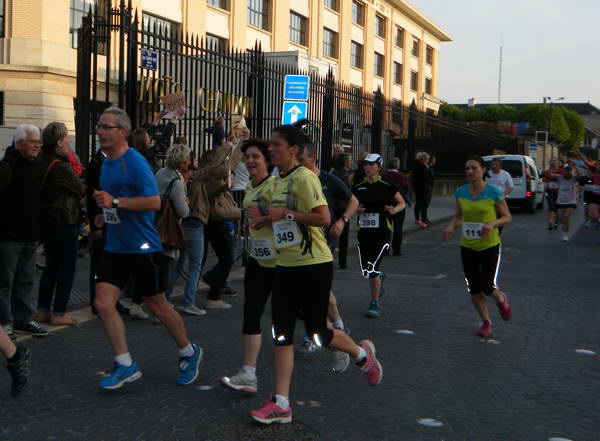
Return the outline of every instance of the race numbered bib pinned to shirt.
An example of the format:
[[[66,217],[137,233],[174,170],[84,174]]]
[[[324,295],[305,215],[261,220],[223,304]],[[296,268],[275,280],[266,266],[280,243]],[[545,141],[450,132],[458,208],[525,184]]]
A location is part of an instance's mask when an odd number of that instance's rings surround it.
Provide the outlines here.
[[[463,232],[463,236],[465,239],[476,240],[482,240],[482,229],[485,223],[477,223],[463,222],[462,226]]]
[[[359,227],[366,229],[371,228],[376,229],[374,228],[379,228],[379,217],[380,219],[379,213],[364,213],[359,216]]]
[[[251,253],[253,258],[260,261],[271,260],[275,259],[276,256],[273,248],[272,241],[268,238],[254,238],[250,240],[252,245]]]
[[[587,191],[595,193],[600,193],[600,185],[596,185],[588,184],[584,186],[584,189]]]
[[[106,224],[121,224],[122,222],[120,219],[116,208],[103,208],[103,212],[104,220]]]
[[[275,246],[278,249],[290,247],[301,243],[301,236],[298,230],[297,225],[295,221],[281,220],[283,221],[277,221],[272,224]]]
[[[558,189],[559,186],[557,182],[553,181],[551,182],[549,182],[549,189],[553,189],[554,190]]]

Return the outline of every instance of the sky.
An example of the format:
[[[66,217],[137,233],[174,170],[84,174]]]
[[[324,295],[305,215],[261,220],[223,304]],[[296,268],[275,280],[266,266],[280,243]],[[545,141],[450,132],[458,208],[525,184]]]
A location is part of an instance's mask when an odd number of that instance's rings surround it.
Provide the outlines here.
[[[417,9],[452,36],[453,42],[442,43],[439,59],[439,77],[438,98],[453,104],[466,104],[469,98],[475,98],[477,103],[498,103],[499,59],[501,32],[503,36],[503,55],[501,103],[542,102],[542,97],[549,96],[556,99],[564,96],[564,102],[590,102],[600,108],[600,0],[407,0]]]

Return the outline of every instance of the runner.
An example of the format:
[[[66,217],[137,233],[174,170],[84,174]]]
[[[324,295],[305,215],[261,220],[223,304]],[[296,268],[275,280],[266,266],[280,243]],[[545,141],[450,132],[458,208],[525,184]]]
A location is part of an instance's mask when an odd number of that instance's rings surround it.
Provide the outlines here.
[[[244,356],[243,365],[239,372],[234,376],[221,378],[222,384],[232,389],[253,393],[257,392],[257,384],[256,367],[262,339],[260,321],[267,301],[272,291],[276,262],[276,254],[273,242],[273,232],[269,225],[260,229],[250,228],[250,255],[247,260],[245,268],[244,289],[245,296],[244,300],[243,339]],[[247,212],[251,224],[254,219],[268,214],[266,210],[276,178],[270,175],[271,168],[270,157],[267,143],[260,140],[254,139],[243,142],[241,150],[244,155],[243,159],[249,174],[250,180],[245,190],[243,205]]]
[[[115,306],[123,288],[130,278],[134,280],[137,293],[144,299],[149,309],[165,326],[178,345],[180,361],[179,365],[180,375],[176,380],[179,385],[189,384],[196,379],[202,354],[200,347],[190,343],[181,317],[166,300],[164,273],[161,269],[163,262],[161,242],[154,225],[154,212],[160,208],[160,198],[156,182],[147,161],[134,149],[128,147],[127,136],[132,124],[124,110],[112,107],[103,112],[96,127],[96,131],[101,148],[107,156],[103,163],[100,178],[100,190],[95,191],[93,196],[99,207],[103,209],[103,215],[97,217],[96,224],[107,223],[105,252],[101,255],[96,274],[96,293],[94,305],[103,323],[106,334],[115,356],[112,374],[100,381],[100,388],[115,389],[140,378],[143,374],[130,355],[127,344],[124,324]]]
[[[545,171],[542,175],[545,188],[545,197],[548,208],[547,220],[548,224],[548,230],[551,231],[558,228],[558,218],[556,214],[556,201],[558,194],[558,183],[547,176]],[[550,168],[547,172],[548,175],[555,174],[562,174],[562,168],[558,168],[557,160],[552,160],[550,163]]]
[[[501,243],[498,227],[507,224],[512,219],[505,200],[500,190],[484,181],[485,168],[483,158],[474,156],[467,160],[465,168],[468,184],[457,189],[455,196],[457,202],[456,213],[448,226],[444,231],[442,238],[446,241],[450,239],[455,229],[462,224],[461,254],[464,274],[471,297],[472,303],[482,319],[482,324],[476,334],[486,338],[492,333],[492,323],[490,319],[485,296],[492,297],[496,302],[501,316],[506,322],[512,318],[512,311],[509,305],[506,294],[499,290],[496,284],[501,252]]]
[[[558,183],[558,194],[556,204],[558,220],[562,225],[563,236],[562,241],[567,243],[569,239],[568,231],[569,233],[571,211],[577,208],[577,200],[578,184],[579,180],[573,175],[573,166],[567,163],[562,167],[563,174],[553,173],[546,173],[546,177],[549,177],[550,180]]]
[[[6,367],[10,374],[12,379],[11,392],[10,391],[11,396],[17,396],[24,388],[28,380],[30,372],[31,350],[22,346],[16,346],[2,327],[0,327],[0,352],[2,352],[7,361]]]
[[[365,179],[356,183],[352,188],[352,192],[357,198],[360,204],[357,212],[359,213],[358,228],[359,255],[363,276],[369,279],[372,300],[368,309],[367,316],[373,318],[380,318],[381,310],[379,300],[384,291],[381,289],[383,272],[379,271],[381,261],[388,252],[392,229],[392,216],[405,209],[406,205],[403,198],[394,186],[382,180],[380,175],[383,165],[383,159],[378,153],[371,153],[365,157],[362,165],[365,173]]]
[[[600,226],[600,168],[596,162],[590,161],[580,152],[576,152],[587,168],[590,174],[584,188],[584,203],[587,203],[590,226],[597,230]]]
[[[294,363],[293,337],[296,319],[300,310],[309,334],[317,345],[344,351],[354,358],[372,386],[379,384],[382,378],[382,367],[375,355],[375,347],[371,341],[365,339],[358,345],[343,331],[327,328],[327,309],[333,274],[333,260],[322,229],[330,225],[330,215],[318,178],[310,171],[299,165],[298,156],[303,150],[307,137],[300,129],[290,126],[280,126],[273,130],[270,141],[269,150],[273,164],[279,168],[281,175],[275,182],[268,216],[252,217],[252,228],[259,229],[272,224],[274,244],[278,255],[272,297],[275,384],[273,398],[265,403],[262,408],[251,412],[251,416],[257,421],[266,424],[277,422],[288,423],[292,421],[292,411],[289,401],[289,393]]]
[[[502,160],[497,157],[491,160],[490,169],[487,174],[486,182],[496,187],[503,193],[504,197],[508,197],[509,194],[514,190],[514,186],[512,178],[510,174],[506,171],[502,169]]]

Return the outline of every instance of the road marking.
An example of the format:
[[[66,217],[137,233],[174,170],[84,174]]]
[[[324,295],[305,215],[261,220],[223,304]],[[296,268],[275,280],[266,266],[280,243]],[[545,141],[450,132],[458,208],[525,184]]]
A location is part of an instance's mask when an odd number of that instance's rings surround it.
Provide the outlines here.
[[[579,354],[586,355],[595,355],[596,353],[595,351],[584,349],[576,349],[575,352]]]
[[[413,335],[415,334],[414,331],[408,330],[399,330],[395,331],[397,334],[408,335]]]
[[[417,420],[418,424],[428,427],[439,427],[443,426],[443,423],[435,419],[429,418],[422,418]]]
[[[410,275],[408,274],[401,274],[387,273],[386,271],[385,276],[388,277],[407,277],[416,278],[427,279],[440,280],[445,278],[448,276],[445,274],[440,274],[433,276]]]

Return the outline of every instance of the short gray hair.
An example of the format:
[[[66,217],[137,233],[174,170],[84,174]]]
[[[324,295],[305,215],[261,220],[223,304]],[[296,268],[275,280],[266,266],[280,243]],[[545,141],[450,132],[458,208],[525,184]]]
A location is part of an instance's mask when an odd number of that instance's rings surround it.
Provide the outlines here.
[[[107,113],[112,114],[116,116],[116,125],[121,128],[128,129],[126,130],[131,131],[132,126],[131,121],[129,117],[126,112],[122,109],[117,107],[109,107],[103,111],[103,114]]]
[[[393,157],[395,158],[390,159],[388,163],[388,168],[391,169],[399,169],[400,165],[400,161],[399,158]]]
[[[36,133],[40,136],[40,130],[37,126],[29,124],[22,124],[17,127],[15,131],[14,139],[15,143],[19,141],[22,141],[27,139],[27,134],[30,133]]]
[[[429,154],[426,152],[420,152],[416,154],[416,160],[419,161],[423,160],[425,158],[429,158]]]
[[[175,144],[167,150],[166,159],[166,166],[171,169],[176,170],[181,166],[179,165],[190,158],[191,149],[187,146],[182,144]]]

